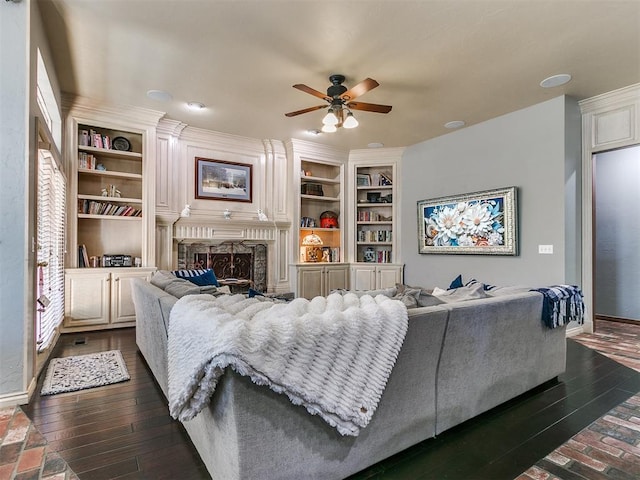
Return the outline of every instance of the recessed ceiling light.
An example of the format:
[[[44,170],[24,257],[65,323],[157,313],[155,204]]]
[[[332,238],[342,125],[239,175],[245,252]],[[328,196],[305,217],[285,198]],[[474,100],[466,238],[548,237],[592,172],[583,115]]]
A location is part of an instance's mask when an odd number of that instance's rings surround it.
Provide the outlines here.
[[[191,110],[197,111],[202,110],[206,107],[205,106],[203,103],[197,102],[188,102],[187,105],[187,107]]]
[[[456,129],[464,126],[466,122],[459,120],[455,121],[451,121],[444,124],[444,127],[450,129]]]
[[[373,142],[366,145],[370,148],[381,148],[385,145],[383,143],[377,142]]]
[[[322,134],[322,132],[320,130],[316,129],[311,129],[306,132],[310,135],[317,136]]]
[[[154,100],[163,101],[169,101],[173,98],[171,94],[165,91],[159,90],[147,90],[146,95],[150,98]]]
[[[552,76],[546,78],[540,82],[540,86],[544,88],[550,88],[563,85],[567,83],[572,79],[571,75],[567,74],[560,74]]]

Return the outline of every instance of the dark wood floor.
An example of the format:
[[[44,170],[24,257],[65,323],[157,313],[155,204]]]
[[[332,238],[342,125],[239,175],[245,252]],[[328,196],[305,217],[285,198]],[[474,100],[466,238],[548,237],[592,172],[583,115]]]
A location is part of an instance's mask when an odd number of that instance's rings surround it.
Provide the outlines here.
[[[434,439],[426,441],[357,474],[352,479],[440,479],[483,480],[512,479],[598,418],[640,390],[640,374],[572,340],[568,340],[567,372],[559,378],[445,433]],[[51,358],[116,349],[121,349],[132,378],[129,382],[79,392],[42,397],[37,394],[23,409],[40,431],[82,479],[205,479],[209,476],[180,424],[170,419],[166,402],[135,346],[134,329],[63,335]],[[77,339],[86,339],[86,345],[75,345]]]

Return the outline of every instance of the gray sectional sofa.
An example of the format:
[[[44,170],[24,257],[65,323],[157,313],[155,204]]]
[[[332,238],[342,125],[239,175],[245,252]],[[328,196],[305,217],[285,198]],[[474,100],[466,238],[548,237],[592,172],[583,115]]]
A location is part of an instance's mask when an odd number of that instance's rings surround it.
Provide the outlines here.
[[[501,295],[409,309],[408,332],[377,409],[370,423],[357,437],[343,436],[318,417],[310,415],[304,407],[293,405],[285,395],[277,394],[232,371],[227,371],[218,385],[209,407],[184,425],[214,480],[283,479],[342,479],[413,445],[438,434],[564,373],[566,360],[565,327],[550,329],[543,325],[541,318],[543,296],[539,293],[515,289]],[[132,279],[137,320],[136,337],[139,348],[163,391],[167,395],[167,332],[171,309],[178,298],[144,280]]]

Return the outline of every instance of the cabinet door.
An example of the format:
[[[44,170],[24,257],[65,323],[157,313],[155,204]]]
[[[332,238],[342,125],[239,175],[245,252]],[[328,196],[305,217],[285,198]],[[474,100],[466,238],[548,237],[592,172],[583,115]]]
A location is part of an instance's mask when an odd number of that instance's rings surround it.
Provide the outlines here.
[[[65,277],[65,314],[64,327],[74,327],[109,324],[110,273],[102,271],[89,272],[67,273]]]
[[[375,265],[363,265],[359,264],[352,267],[352,290],[372,290],[376,288],[376,269]]]
[[[377,280],[377,288],[387,288],[394,287],[398,283],[402,283],[402,266],[380,266],[380,265],[376,268],[378,269]]]
[[[341,265],[339,266],[325,266],[325,289],[324,296],[329,295],[333,290],[338,289],[348,289],[348,269],[346,265]]]
[[[323,295],[323,271],[324,269],[321,265],[316,267],[303,267],[298,269],[298,296],[304,298],[311,299],[314,297]]]
[[[111,298],[111,323],[135,322],[135,311],[132,296],[130,283],[132,278],[142,278],[149,281],[152,273],[148,271],[139,271],[132,269],[127,271],[112,273]]]

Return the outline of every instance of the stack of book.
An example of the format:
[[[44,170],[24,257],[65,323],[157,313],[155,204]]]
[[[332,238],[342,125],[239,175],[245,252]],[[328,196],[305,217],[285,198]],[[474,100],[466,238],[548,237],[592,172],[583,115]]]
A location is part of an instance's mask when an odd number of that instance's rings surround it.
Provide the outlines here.
[[[87,154],[86,152],[79,152],[78,157],[78,167],[82,169],[96,169],[96,160],[95,156],[91,154]]]
[[[78,199],[78,212],[82,214],[101,215],[120,216],[142,217],[142,210],[133,207],[128,205],[116,204],[105,202],[94,201],[85,199]]]

